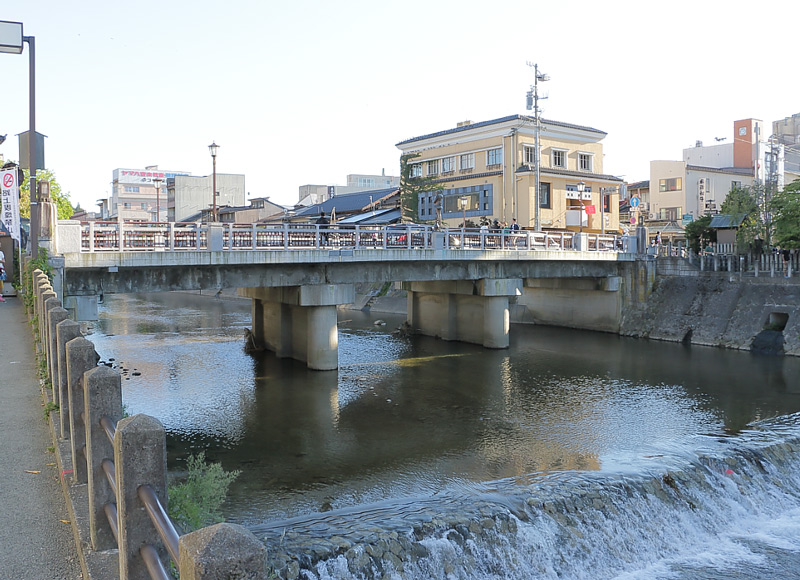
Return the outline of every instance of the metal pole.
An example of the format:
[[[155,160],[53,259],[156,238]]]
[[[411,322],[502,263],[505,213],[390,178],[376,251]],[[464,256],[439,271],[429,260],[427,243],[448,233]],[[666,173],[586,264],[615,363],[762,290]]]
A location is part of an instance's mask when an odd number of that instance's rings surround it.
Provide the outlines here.
[[[30,229],[31,256],[34,260],[38,257],[39,226],[40,219],[39,210],[39,198],[36,180],[37,167],[36,152],[35,111],[35,36],[24,36],[23,41],[27,42],[29,46],[29,170]]]
[[[538,69],[538,63],[534,67],[535,74],[534,87],[534,101],[535,129],[534,134],[535,138],[534,165],[534,186],[535,190],[534,195],[534,230],[537,232],[541,231],[540,214],[540,123],[538,101],[538,80],[539,76]]]
[[[212,214],[212,219],[215,223],[217,220],[217,210],[216,197],[217,193],[216,188],[216,155],[213,155],[212,158],[213,174],[212,181],[212,207],[213,205]]]
[[[604,208],[605,204],[606,188],[600,188],[601,197],[600,202],[601,200],[601,234],[605,236],[605,229]]]

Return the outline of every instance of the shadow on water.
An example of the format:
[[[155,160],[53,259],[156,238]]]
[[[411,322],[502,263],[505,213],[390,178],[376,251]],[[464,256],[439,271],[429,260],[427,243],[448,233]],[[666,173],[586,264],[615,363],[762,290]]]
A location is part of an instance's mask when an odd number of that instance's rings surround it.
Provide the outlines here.
[[[228,520],[250,524],[381,500],[439,493],[449,487],[505,478],[527,480],[532,472],[573,470],[636,471],[648,457],[667,447],[687,445],[696,434],[737,432],[754,420],[800,411],[799,360],[630,339],[607,334],[531,326],[513,326],[509,350],[493,350],[426,337],[402,337],[391,333],[403,317],[344,311],[340,314],[340,369],[336,372],[311,372],[301,363],[262,352],[252,357],[243,353],[243,328],[250,326],[249,302],[216,300],[183,294],[162,294],[131,297],[108,297],[93,339],[101,356],[142,374],[123,381],[123,397],[130,413],[144,412],[158,417],[167,427],[170,469],[180,470],[187,455],[200,449],[229,469],[242,469],[225,509]],[[385,319],[387,326],[375,326],[375,318]]]

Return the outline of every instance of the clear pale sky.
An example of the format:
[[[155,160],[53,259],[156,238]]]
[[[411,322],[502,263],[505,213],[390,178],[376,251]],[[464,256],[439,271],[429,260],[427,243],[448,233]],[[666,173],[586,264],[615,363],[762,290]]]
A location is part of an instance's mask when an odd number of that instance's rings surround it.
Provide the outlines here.
[[[247,192],[285,205],[296,202],[300,184],[344,184],[347,173],[399,174],[399,141],[452,127],[462,120],[482,121],[525,112],[525,96],[534,76],[526,61],[536,62],[552,79],[542,86],[544,118],[594,127],[609,133],[604,142],[604,172],[632,181],[649,179],[649,160],[676,159],[698,139],[713,145],[715,136],[732,140],[733,120],[754,117],[769,123],[800,112],[800,80],[791,35],[800,14],[800,2],[682,1],[667,2],[487,0],[289,0],[171,0],[134,2],[27,0],[0,4],[0,20],[24,22],[24,35],[36,37],[37,131],[47,135],[45,161],[73,202],[94,211],[96,200],[111,195],[112,169],[150,166],[202,175],[211,174],[210,142],[218,142],[217,172],[245,174]],[[0,54],[0,133],[10,135],[0,151],[8,159],[18,160],[17,134],[28,129],[28,45],[22,55]]]

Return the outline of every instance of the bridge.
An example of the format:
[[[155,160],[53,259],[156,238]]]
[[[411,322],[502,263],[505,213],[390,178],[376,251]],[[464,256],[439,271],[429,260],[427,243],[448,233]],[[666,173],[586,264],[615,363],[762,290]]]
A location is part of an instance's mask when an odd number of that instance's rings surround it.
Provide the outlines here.
[[[424,225],[352,226],[304,224],[205,224],[89,222],[60,221],[51,240],[41,240],[50,251],[55,272],[53,287],[75,320],[96,318],[97,300],[105,294],[118,293],[237,289],[240,295],[251,298],[254,341],[281,356],[305,361],[312,370],[331,370],[338,367],[337,306],[354,302],[356,282],[401,282],[408,293],[408,321],[412,329],[423,334],[480,344],[488,348],[506,348],[509,343],[509,304],[524,304],[536,321],[612,331],[617,329],[626,291],[634,286],[635,241],[620,236],[577,233],[503,232],[463,229],[438,231]]]

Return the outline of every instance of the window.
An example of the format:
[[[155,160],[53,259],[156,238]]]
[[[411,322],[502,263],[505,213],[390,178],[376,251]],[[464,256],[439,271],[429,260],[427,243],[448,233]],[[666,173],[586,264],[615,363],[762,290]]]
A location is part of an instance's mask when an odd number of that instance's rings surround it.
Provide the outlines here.
[[[146,203],[142,202],[140,205],[140,207],[142,210],[146,210],[147,208]]]
[[[535,147],[531,146],[523,146],[523,163],[525,164],[534,165],[536,161],[535,151]]]
[[[585,153],[578,153],[579,171],[592,171],[592,155]]]
[[[473,169],[475,164],[474,153],[470,153],[466,154],[462,154],[460,157],[460,169],[462,170]]]
[[[731,182],[731,190],[737,189],[741,189],[742,187],[742,183],[743,182],[734,180],[732,181]]]
[[[498,165],[502,164],[502,151],[501,147],[496,149],[492,149],[487,151],[487,166]]]
[[[667,221],[676,221],[682,217],[682,210],[681,206],[676,208],[661,208],[659,212],[659,219]]]
[[[540,208],[551,208],[551,184],[547,182],[539,182],[539,204]]]
[[[442,159],[442,173],[449,173],[455,171],[456,157],[447,157]]]
[[[415,163],[417,164],[412,164],[410,168],[410,177],[413,178],[421,178],[422,176],[422,164],[420,163]]]
[[[131,208],[131,204],[127,202],[123,203],[123,208],[125,209],[129,209]]]
[[[439,173],[439,160],[433,160],[427,162],[427,175],[435,175]]]
[[[566,168],[567,150],[557,149],[553,149],[552,152],[552,160],[551,158],[552,167],[562,168]]]
[[[124,192],[127,193],[139,193],[139,186],[125,186],[124,188]]]
[[[678,191],[682,190],[682,178],[673,178],[663,179],[659,180],[659,192],[665,192]]]
[[[374,178],[367,178],[359,177],[358,180],[358,187],[373,187],[375,186],[375,182]]]

